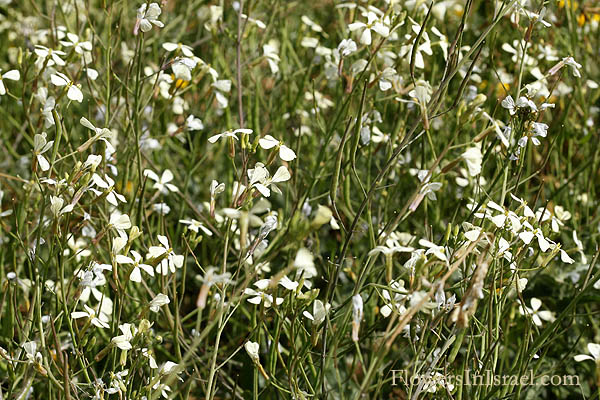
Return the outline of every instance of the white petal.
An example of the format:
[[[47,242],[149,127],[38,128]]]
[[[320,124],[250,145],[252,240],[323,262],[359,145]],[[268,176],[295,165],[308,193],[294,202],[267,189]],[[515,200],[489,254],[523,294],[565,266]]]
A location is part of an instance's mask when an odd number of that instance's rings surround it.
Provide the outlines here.
[[[81,90],[76,86],[75,85],[71,85],[68,90],[67,95],[67,97],[71,100],[76,101],[81,103],[83,100],[83,94]]]
[[[140,269],[137,267],[135,267],[132,271],[129,278],[131,281],[139,283],[142,280],[141,277]]]
[[[260,139],[259,142],[260,147],[264,149],[270,149],[278,145],[279,141],[274,138],[270,135],[266,135],[265,137]]]
[[[37,155],[37,160],[41,170],[45,172],[46,171],[48,171],[50,167],[49,163],[43,155]]]
[[[293,160],[297,157],[294,151],[288,147],[284,145],[282,145],[279,150],[279,155],[281,159],[288,162]]]
[[[280,166],[276,172],[272,179],[272,182],[283,182],[288,181],[291,177],[291,176],[288,170],[285,166]]]
[[[20,72],[17,70],[11,70],[7,72],[3,74],[2,73],[2,78],[5,79],[13,80],[15,81],[20,79]]]

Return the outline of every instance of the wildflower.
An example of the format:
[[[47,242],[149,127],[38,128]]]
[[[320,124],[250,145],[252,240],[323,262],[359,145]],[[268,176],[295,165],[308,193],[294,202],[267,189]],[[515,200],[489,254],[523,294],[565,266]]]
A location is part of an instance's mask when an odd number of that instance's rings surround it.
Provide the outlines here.
[[[346,57],[348,56],[357,50],[357,46],[355,42],[351,39],[343,39],[339,44],[337,48],[337,50],[342,57]]]
[[[204,129],[204,126],[201,120],[202,119],[197,118],[193,115],[189,115],[186,121],[185,125],[187,130],[190,131],[195,131]]]
[[[69,235],[69,238],[67,242],[68,247],[74,252],[76,261],[80,261],[83,258],[88,257],[93,253],[87,248],[88,244],[83,238],[79,238],[75,241],[74,235]],[[64,254],[67,255],[70,253],[69,249],[65,249]]]
[[[79,38],[76,34],[70,33],[66,34],[68,41],[60,41],[61,44],[66,47],[73,47],[74,51],[78,54],[84,54],[84,52],[91,52],[93,49],[92,42],[86,41],[80,42]]]
[[[308,249],[304,248],[300,248],[296,254],[293,264],[297,271],[296,275],[301,276],[307,279],[310,279],[318,275],[314,262],[314,256]]]
[[[129,279],[134,282],[138,283],[142,281],[141,274],[141,269],[151,276],[154,276],[154,272],[153,268],[149,265],[142,263],[143,257],[137,252],[131,249],[131,254],[133,255],[133,259],[130,257],[123,255],[116,255],[116,263],[122,264],[133,265],[134,268],[130,274]]]
[[[83,145],[79,146],[77,150],[80,152],[84,151],[92,144],[97,140],[101,140],[105,142],[107,151],[112,154],[116,151],[108,139],[112,139],[113,135],[112,131],[107,128],[98,128],[94,126],[91,122],[84,117],[80,118],[80,124],[91,130],[95,133],[93,137],[87,140]]]
[[[257,305],[263,303],[266,309],[267,308],[271,307],[274,302],[277,306],[283,303],[284,299],[278,297],[274,299],[272,296],[264,292],[270,283],[271,280],[265,279],[255,282],[254,285],[259,289],[258,291],[251,288],[246,288],[243,293],[250,296],[253,296],[247,299],[248,302]]]
[[[276,75],[279,71],[279,66],[280,58],[278,54],[279,50],[279,45],[278,41],[273,39],[268,42],[263,47],[263,53],[266,59],[272,74]]]
[[[532,239],[535,237],[537,238],[540,249],[542,252],[546,252],[550,248],[550,244],[543,234],[541,230],[537,228],[535,230],[526,220],[523,224],[523,231],[519,232],[519,237],[525,244],[529,245]]]
[[[162,259],[156,268],[156,272],[166,275],[168,272],[175,273],[176,268],[182,268],[184,261],[184,256],[175,254],[169,244],[168,238],[162,235],[158,235],[158,240],[162,246],[150,246],[147,258]]]
[[[400,280],[399,281],[391,280],[389,286],[393,291],[393,297],[387,289],[382,290],[382,295],[386,303],[383,307],[380,308],[380,312],[385,319],[390,316],[393,310],[399,314],[403,314],[406,310],[402,303],[403,299],[405,298],[408,293],[404,287],[404,281]]]
[[[385,256],[386,270],[386,277],[390,282],[392,279],[392,272],[393,262],[392,260],[393,254],[400,252],[412,252],[415,248],[402,246],[397,245],[387,246],[380,245],[372,249],[368,254],[369,256],[373,256],[379,253],[383,254]]]
[[[59,72],[57,72],[51,75],[51,82],[56,86],[60,87],[65,86],[68,88],[67,92],[67,96],[70,100],[79,102],[80,104],[83,100],[83,94],[80,88],[72,81],[65,75]]]
[[[46,129],[54,125],[54,117],[52,112],[55,108],[55,98],[52,96],[48,96],[48,89],[45,87],[40,87],[37,92],[35,96],[42,106],[41,110],[40,110],[44,118],[44,126]]]
[[[509,95],[503,99],[501,103],[502,107],[508,109],[510,115],[515,115],[518,110],[521,109],[529,108],[531,112],[537,112],[538,109],[534,102],[527,98],[523,96],[519,97],[516,103],[515,103],[513,98]]]
[[[521,225],[519,217],[514,212],[507,209],[490,200],[487,204],[487,207],[494,210],[500,213],[496,215],[486,214],[486,215],[498,228],[502,228],[506,223],[506,221],[510,221],[511,226],[512,230],[516,233],[521,229]]]
[[[150,31],[152,28],[152,24],[160,28],[164,27],[164,25],[161,21],[157,20],[161,13],[161,7],[156,3],[152,3],[148,6],[144,2],[137,11],[137,18],[133,33],[137,35],[140,28],[143,33]]]
[[[562,67],[566,65],[571,67],[572,74],[576,77],[581,77],[580,69],[582,68],[582,65],[576,62],[573,57],[568,57],[564,58],[558,63],[554,66],[548,71],[548,75],[553,75],[557,73]]]
[[[94,326],[105,329],[109,328],[108,322],[109,320],[106,314],[102,312],[98,313],[92,308],[84,304],[85,311],[76,311],[71,313],[71,318],[76,319],[83,318],[87,318],[90,322]]]
[[[41,134],[35,134],[34,139],[34,148],[33,153],[41,170],[45,172],[49,170],[50,166],[49,162],[47,160],[42,154],[46,152],[53,146],[54,141],[47,142],[46,137],[46,133],[44,132]]]
[[[44,63],[49,67],[56,65],[63,66],[67,63],[60,57],[62,56],[66,56],[66,53],[62,51],[50,49],[40,45],[35,45],[34,53],[38,56],[38,64],[41,68],[41,64]]]
[[[531,128],[529,135],[523,136],[518,142],[519,147],[525,147],[529,139],[536,146],[541,144],[540,140],[536,137],[546,137],[547,133],[548,125],[543,123],[533,122]]]
[[[166,42],[162,44],[163,49],[164,49],[169,52],[172,52],[177,50],[187,57],[194,57],[193,48],[189,46],[180,43],[176,43]]]
[[[60,197],[55,196],[51,196],[50,199],[50,209],[55,218],[57,218],[61,215],[72,211],[74,206],[71,204],[69,204],[64,207],[63,208],[64,203],[64,199]]]
[[[469,148],[460,155],[466,161],[467,165],[468,172],[470,176],[475,177],[481,173],[483,156],[481,152],[481,147],[478,143],[478,145]]]
[[[212,236],[213,233],[200,222],[194,219],[190,219],[192,220],[179,220],[180,223],[188,225],[188,228],[193,231],[199,234],[199,230],[203,230],[201,231],[208,236]]]
[[[208,268],[204,276],[199,279],[203,282],[197,300],[196,304],[198,308],[203,309],[205,308],[209,290],[213,285],[218,284],[232,283],[231,279],[231,273],[226,272],[222,274],[216,274],[216,268],[212,267]]]
[[[279,285],[280,285],[286,289],[291,291],[295,291],[298,288],[299,284],[298,282],[292,280],[286,276],[283,276],[279,281]]]
[[[20,78],[20,72],[17,70],[10,70],[3,74],[0,74],[0,95],[5,95],[6,93],[6,89],[4,83],[4,79],[6,79],[14,81],[18,81]]]
[[[313,310],[312,314],[307,311],[303,311],[303,315],[311,321],[313,326],[317,326],[321,324],[325,319],[331,307],[331,306],[328,302],[325,306],[322,301],[317,299],[313,303]]]
[[[108,228],[114,228],[118,230],[123,230],[131,228],[131,224],[129,216],[126,214],[121,214],[117,212],[113,212],[110,217],[109,222]]]
[[[262,163],[257,162],[254,169],[248,169],[248,176],[250,179],[250,185],[258,190],[264,197],[270,197],[271,189],[278,194],[282,194],[281,190],[273,184],[287,181],[292,178],[288,170],[285,166],[280,166],[273,176],[271,178],[268,171]]]
[[[210,189],[210,214],[213,219],[215,216],[215,212],[216,196],[221,193],[224,192],[225,188],[225,184],[224,183],[220,183],[216,180],[212,180],[211,182]]]
[[[47,375],[47,371],[45,369],[42,365],[43,359],[41,352],[37,351],[37,343],[34,341],[30,341],[29,342],[25,342],[22,346],[25,351],[25,355],[29,364],[33,364],[34,368],[41,374],[45,376]]]
[[[108,202],[116,207],[119,203],[118,202],[126,203],[126,198],[122,195],[118,193],[114,190],[115,181],[106,174],[103,180],[98,174],[94,173],[92,176],[92,182],[98,187],[105,190],[106,195],[106,199]],[[91,188],[89,189],[98,196],[100,196],[104,193]]]
[[[155,313],[159,311],[159,308],[165,305],[170,303],[170,300],[168,296],[164,294],[160,293],[153,298],[149,304],[149,309]]]
[[[380,19],[374,12],[370,11],[362,15],[367,17],[367,22],[356,22],[349,25],[348,28],[351,32],[359,30],[363,30],[362,31],[359,42],[366,45],[370,45],[372,41],[372,36],[371,31],[377,32],[380,36],[385,37],[389,36],[390,30]]]
[[[352,297],[352,313],[353,317],[352,324],[352,340],[356,343],[359,339],[358,334],[360,326],[363,316],[363,300],[359,293]]]
[[[295,152],[291,149],[283,144],[283,142],[279,141],[270,135],[266,135],[265,137],[260,139],[259,142],[260,147],[264,149],[270,149],[276,147],[279,151],[279,155],[281,159],[288,162],[294,160],[296,156]]]
[[[445,253],[445,248],[446,247],[437,245],[425,239],[421,239],[420,241],[419,239],[419,245],[429,248],[426,250],[425,255],[433,254],[435,257],[442,261],[448,262],[448,259]]]
[[[600,344],[592,343],[588,343],[587,346],[588,352],[592,355],[581,354],[574,356],[574,360],[578,362],[589,360],[594,361],[598,364],[600,364]]]
[[[122,350],[128,350],[132,349],[131,341],[132,341],[136,333],[136,327],[129,323],[119,324],[119,329],[122,333],[122,335],[116,336],[111,339],[111,343],[117,347]]]
[[[236,135],[237,133],[246,134],[250,134],[253,132],[252,129],[239,128],[241,129],[229,130],[224,132],[210,137],[208,140],[210,143],[214,143],[220,139],[224,137],[228,137],[233,139],[238,140],[237,136]]]
[[[520,306],[520,310],[521,315],[528,315],[532,318],[534,323],[538,326],[542,326],[542,320],[550,322],[554,321],[554,317],[551,311],[539,311],[542,304],[541,300],[535,298],[531,298],[530,302],[531,308],[525,306]]]
[[[163,172],[160,179],[157,174],[151,170],[147,169],[143,171],[143,175],[155,181],[153,188],[160,191],[161,193],[166,194],[170,192],[178,192],[179,190],[176,186],[170,183],[174,177],[171,171],[167,169]]]

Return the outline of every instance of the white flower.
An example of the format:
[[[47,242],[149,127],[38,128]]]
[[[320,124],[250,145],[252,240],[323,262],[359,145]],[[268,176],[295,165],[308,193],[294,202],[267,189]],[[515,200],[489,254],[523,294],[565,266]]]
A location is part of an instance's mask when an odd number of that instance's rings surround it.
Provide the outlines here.
[[[521,315],[528,315],[532,317],[534,323],[538,326],[542,326],[542,320],[550,322],[554,321],[554,317],[551,311],[539,311],[542,304],[541,300],[535,298],[531,298],[530,303],[532,308],[520,306],[520,311]]]
[[[136,24],[134,28],[134,35],[138,35],[138,29],[145,33],[151,30],[153,25],[160,27],[164,27],[164,25],[161,21],[157,20],[161,13],[160,6],[156,3],[151,3],[148,8],[146,3],[143,3],[137,11],[137,17]]]
[[[175,254],[169,243],[168,238],[162,235],[158,235],[157,237],[162,246],[151,246],[146,259],[164,257],[156,268],[156,272],[166,275],[168,272],[175,273],[176,268],[182,268],[184,261],[184,256]]]
[[[481,173],[483,156],[481,152],[480,144],[469,148],[460,155],[466,161],[468,170],[470,176],[475,177]]]
[[[78,151],[83,151],[89,147],[93,143],[97,140],[101,140],[105,142],[107,151],[112,154],[116,151],[109,140],[113,138],[113,133],[110,129],[106,128],[98,128],[94,126],[91,122],[84,117],[80,117],[80,123],[87,128],[91,130],[95,133],[93,137],[89,139],[82,145],[78,149]]]
[[[330,304],[324,305],[322,301],[317,299],[313,303],[313,312],[312,314],[307,311],[303,311],[303,315],[310,320],[311,320],[313,325],[316,326],[320,325],[325,319],[330,309]]]
[[[553,75],[557,72],[564,66],[566,65],[571,67],[572,73],[575,77],[581,77],[581,73],[580,73],[579,69],[582,68],[582,65],[576,62],[573,57],[567,57],[565,58],[564,58],[558,63],[554,66],[548,71],[548,75]]]
[[[61,44],[66,47],[74,47],[74,51],[79,54],[84,54],[84,52],[91,52],[93,49],[92,43],[88,41],[79,42],[79,38],[76,34],[70,33],[66,34],[68,41],[60,41]]]
[[[6,94],[6,90],[3,79],[7,79],[9,80],[18,81],[20,78],[20,72],[17,70],[10,70],[3,74],[0,74],[0,95],[4,95]]]
[[[25,342],[22,346],[25,351],[28,362],[33,364],[37,363],[41,363],[42,359],[42,354],[38,351],[37,350],[37,343],[34,341],[28,341],[30,342]]]
[[[80,102],[80,104],[83,100],[83,94],[80,88],[72,81],[65,75],[59,72],[55,72],[55,73],[51,75],[51,82],[56,86],[60,87],[65,86],[68,88],[67,92],[67,96],[70,100]]]
[[[36,45],[34,51],[38,58],[37,63],[41,66],[46,62],[48,67],[55,66],[53,65],[64,66],[66,62],[60,56],[66,56],[66,53],[62,51],[50,49],[40,45]]]
[[[118,202],[126,203],[126,198],[122,195],[116,192],[114,188],[115,183],[114,180],[107,175],[106,174],[103,180],[98,174],[94,173],[92,176],[92,183],[98,187],[102,189],[107,193],[106,198],[108,202],[116,207],[119,203]],[[102,196],[104,192],[98,191],[92,188],[89,189],[98,196]]]
[[[259,361],[259,353],[258,355],[259,349],[259,344],[256,342],[249,341],[245,343],[244,347],[246,351],[252,360],[253,362],[258,363]]]
[[[114,228],[118,230],[123,230],[131,228],[131,224],[129,216],[126,214],[121,214],[117,212],[113,212],[110,217],[109,224],[108,228]]]
[[[287,181],[292,178],[288,170],[285,166],[280,166],[274,175],[271,178],[263,163],[257,162],[254,169],[248,169],[248,176],[250,179],[250,185],[258,190],[264,197],[270,197],[271,191],[269,187],[277,194],[282,194],[281,190],[273,184]]]
[[[189,115],[187,119],[186,120],[186,129],[189,131],[195,131],[204,129],[204,126],[201,120],[202,119],[197,118],[193,115]]]
[[[425,255],[433,254],[435,257],[442,261],[448,262],[448,259],[445,253],[445,248],[446,247],[437,245],[425,239],[420,239],[418,244],[424,247],[427,247],[428,249],[425,253]]]
[[[48,89],[45,87],[40,87],[37,92],[35,96],[42,106],[41,110],[40,110],[44,118],[44,127],[48,128],[54,125],[54,118],[52,112],[55,107],[55,98],[52,96],[48,96]]]
[[[373,256],[380,253],[387,257],[391,256],[395,253],[402,252],[411,252],[415,249],[411,247],[400,246],[400,245],[396,246],[392,245],[391,246],[385,245],[380,245],[372,249],[368,254],[369,256]]]
[[[352,324],[352,340],[356,343],[359,339],[358,334],[360,326],[363,316],[363,300],[359,293],[352,297],[352,313],[353,317]]]
[[[170,303],[170,300],[168,296],[164,294],[160,293],[153,298],[149,304],[149,306],[150,310],[154,312],[158,312],[160,307]]]
[[[33,152],[39,166],[41,170],[45,172],[49,170],[50,166],[49,162],[47,160],[42,154],[48,151],[53,145],[54,141],[46,142],[46,133],[44,132],[41,134],[35,134],[34,139],[34,148]]]
[[[386,26],[374,12],[370,11],[362,15],[367,17],[367,23],[361,22],[356,22],[349,25],[348,28],[351,31],[362,30],[360,38],[360,43],[370,45],[372,41],[371,30],[377,33],[383,37],[387,37],[390,32],[389,27]]]
[[[279,149],[279,154],[280,158],[284,161],[291,161],[295,159],[296,155],[294,151],[270,135],[267,135],[259,140],[259,145],[264,149],[270,149],[276,147]]]
[[[74,205],[70,204],[66,205],[63,209],[64,202],[64,200],[60,197],[55,196],[51,196],[50,199],[50,209],[55,218],[57,218],[61,215],[72,211],[73,210],[73,206]]]
[[[314,257],[312,253],[308,249],[304,248],[300,248],[298,251],[294,260],[293,266],[297,269],[297,276],[302,276],[307,279],[309,279],[318,275],[314,262]]]
[[[587,347],[588,351],[591,355],[591,356],[583,354],[581,354],[574,356],[574,360],[578,362],[584,361],[585,360],[589,360],[597,362],[595,363],[600,363],[600,344],[592,343],[588,343]]]
[[[197,299],[196,304],[198,308],[203,309],[206,307],[206,302],[210,288],[216,284],[229,284],[234,282],[230,279],[232,274],[227,272],[222,274],[216,274],[216,268],[212,267],[207,269],[203,277],[197,276],[197,279],[203,282],[199,293]]]
[[[355,42],[351,39],[343,39],[339,44],[337,48],[337,49],[339,53],[342,57],[346,57],[348,56],[357,50],[357,46]]]
[[[201,231],[208,236],[212,236],[213,233],[200,222],[194,219],[190,219],[192,220],[179,220],[180,223],[188,225],[188,228],[193,231],[199,234],[199,230],[203,230]]]
[[[563,60],[566,65],[571,67],[572,72],[575,77],[581,77],[581,72],[578,70],[582,68],[582,65],[576,62],[573,57],[565,57],[567,58],[563,58]]]
[[[499,212],[496,216],[486,213],[486,217],[490,219],[499,229],[505,226],[507,220],[510,221],[511,227],[514,233],[518,232],[521,228],[520,218],[514,212],[507,209],[490,200],[487,204],[487,208],[489,208]]]
[[[253,133],[252,129],[251,129],[239,128],[241,129],[229,130],[224,132],[210,137],[208,140],[211,144],[214,143],[220,139],[224,137],[228,137],[233,139],[238,140],[237,136],[235,135],[238,133],[245,134],[249,134]]]
[[[550,244],[543,234],[540,229],[534,229],[527,221],[523,223],[523,231],[519,233],[519,237],[525,244],[529,245],[532,239],[535,237],[537,238],[540,249],[542,252],[546,252],[550,248]]]
[[[98,318],[97,315],[96,310],[84,304],[85,311],[77,311],[71,313],[71,318],[75,319],[84,318],[89,319],[91,324],[97,327],[106,329],[109,328],[108,322],[109,320],[106,314],[102,312],[99,313]]]
[[[149,265],[142,263],[143,257],[137,252],[131,249],[131,254],[133,255],[133,259],[127,256],[123,255],[116,255],[116,262],[119,264],[129,264],[134,266],[129,278],[132,281],[138,283],[142,281],[141,270],[143,270],[151,276],[154,276],[154,272],[153,268]]]
[[[279,50],[279,44],[277,40],[273,39],[263,46],[263,53],[267,60],[270,69],[272,74],[277,74],[279,71],[279,66],[280,58],[278,54]]]
[[[399,314],[405,313],[406,309],[402,304],[403,299],[405,298],[408,293],[404,287],[404,280],[396,281],[392,280],[389,285],[392,290],[393,288],[393,297],[387,289],[382,290],[382,295],[386,303],[380,310],[380,312],[386,319],[394,311]]]
[[[270,279],[265,279],[255,282],[254,285],[259,289],[259,291],[249,288],[244,289],[244,294],[252,296],[246,300],[253,304],[258,305],[263,303],[266,308],[270,308],[274,302],[277,306],[283,303],[284,299],[278,297],[274,299],[271,295],[264,292],[263,290],[267,288],[270,283]]]
[[[295,281],[293,281],[289,278],[287,276],[283,276],[279,281],[279,285],[283,286],[286,289],[291,291],[295,291],[298,287],[299,283]]]
[[[181,43],[176,43],[166,42],[161,46],[167,51],[172,52],[178,50],[185,56],[188,57],[194,57],[193,50],[193,48],[187,45],[185,45]]]
[[[111,343],[117,347],[122,350],[128,350],[132,349],[131,341],[134,337],[136,333],[136,327],[129,323],[119,324],[119,329],[122,333],[122,335],[116,336],[111,339]]]
[[[143,175],[155,181],[153,188],[159,190],[161,193],[166,194],[170,191],[171,192],[178,192],[179,190],[176,186],[170,183],[174,177],[171,171],[167,169],[163,172],[160,179],[157,174],[151,170],[147,169],[143,171]]]

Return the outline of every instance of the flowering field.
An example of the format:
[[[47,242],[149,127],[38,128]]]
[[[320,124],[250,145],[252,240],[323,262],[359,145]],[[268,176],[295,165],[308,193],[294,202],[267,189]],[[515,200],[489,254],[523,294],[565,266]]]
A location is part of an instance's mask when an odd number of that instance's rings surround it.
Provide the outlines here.
[[[598,399],[600,395],[600,274],[599,267],[600,121],[600,5],[594,0],[378,0],[371,1],[191,0],[0,0],[0,357],[0,399],[78,399]]]

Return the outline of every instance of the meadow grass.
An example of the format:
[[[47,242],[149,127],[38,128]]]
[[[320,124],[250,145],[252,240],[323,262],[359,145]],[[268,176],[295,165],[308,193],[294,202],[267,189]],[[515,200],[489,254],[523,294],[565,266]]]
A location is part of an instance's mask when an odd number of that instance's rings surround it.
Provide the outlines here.
[[[593,0],[466,0],[288,1],[0,0],[0,334],[0,399],[52,399],[596,399],[600,397],[600,329],[597,321],[600,281],[598,270],[600,151],[598,131],[600,8]]]

